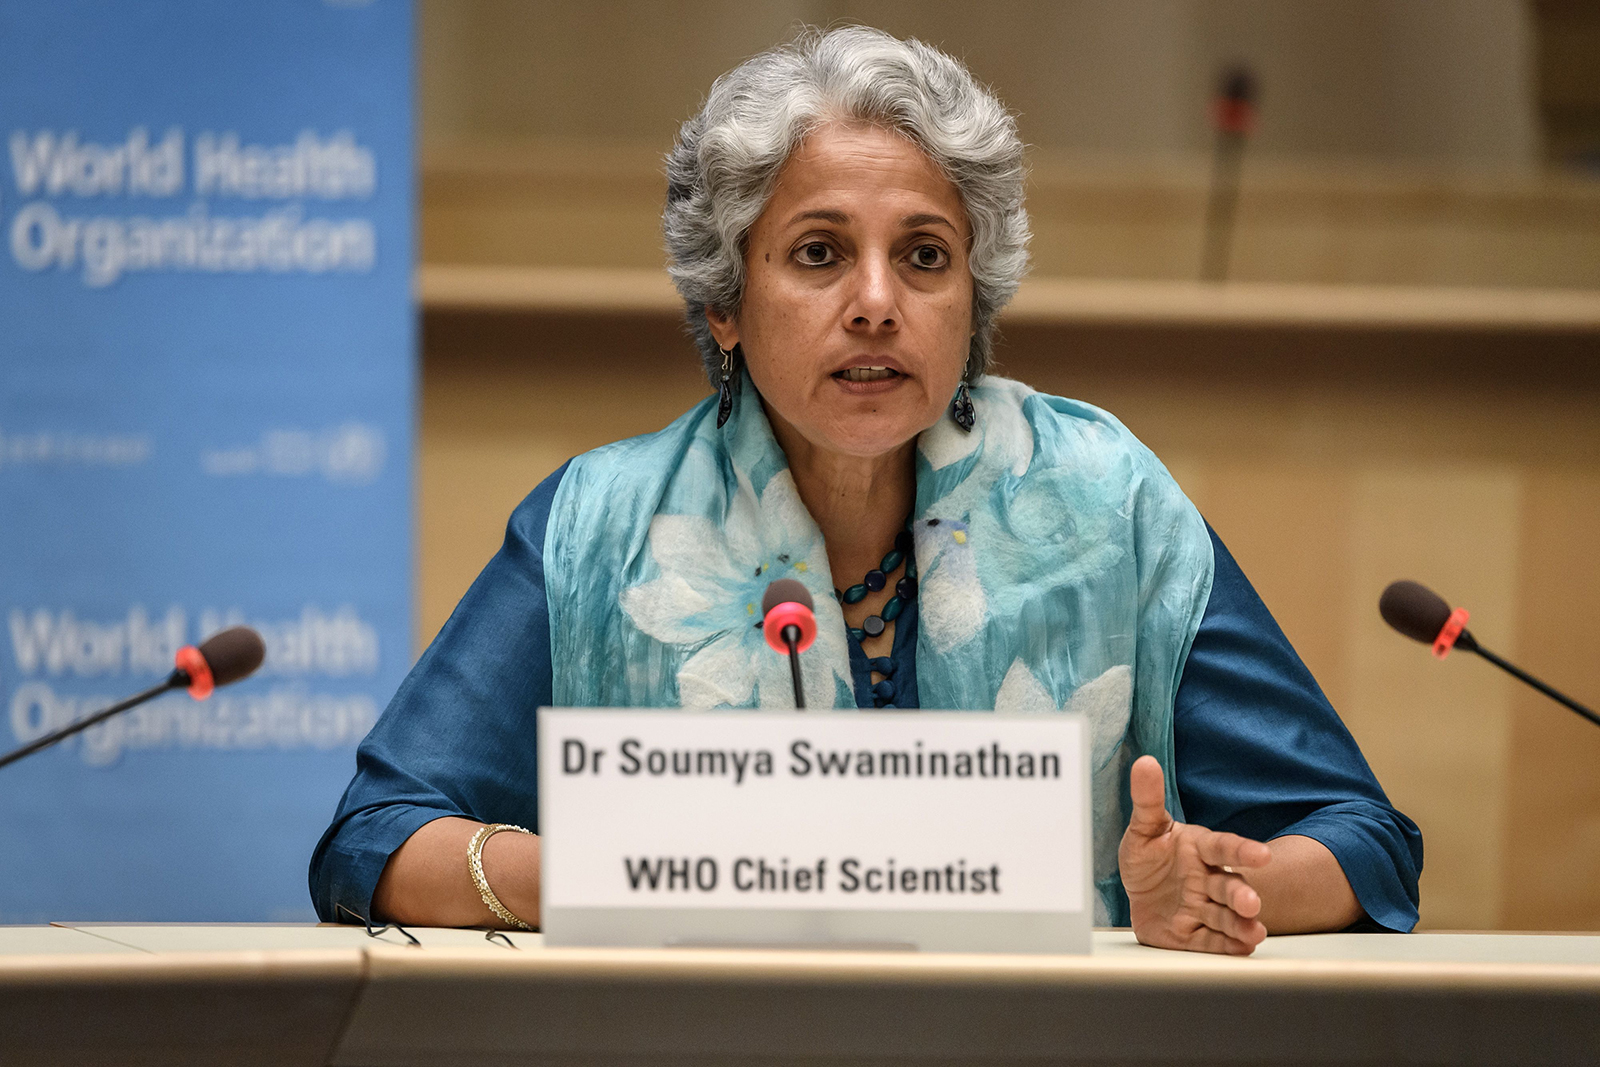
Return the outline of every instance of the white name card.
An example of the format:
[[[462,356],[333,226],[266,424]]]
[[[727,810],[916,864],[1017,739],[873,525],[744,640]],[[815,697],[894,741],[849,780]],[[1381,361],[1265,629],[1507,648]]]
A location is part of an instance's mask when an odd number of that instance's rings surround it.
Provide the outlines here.
[[[547,945],[621,946],[838,944],[946,951],[1085,953],[1089,951],[1092,902],[1086,737],[1082,718],[1068,714],[1024,716],[941,712],[709,712],[541,708],[538,724],[543,929]]]

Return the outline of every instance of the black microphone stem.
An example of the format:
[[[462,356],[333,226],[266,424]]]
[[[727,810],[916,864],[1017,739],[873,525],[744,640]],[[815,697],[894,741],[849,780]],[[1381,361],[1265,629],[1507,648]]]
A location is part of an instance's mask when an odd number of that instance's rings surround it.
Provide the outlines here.
[[[798,649],[797,645],[801,635],[798,625],[790,624],[783,628],[781,635],[787,646],[791,670],[796,707],[803,710],[805,705]]]
[[[182,669],[174,671],[160,684],[115,704],[93,715],[55,731],[0,757],[0,768],[50,746],[133,707],[173,689],[186,687],[191,683],[188,673]]]
[[[1567,707],[1594,724],[1600,727],[1600,716],[1593,711],[1474,642],[1470,650],[1551,698]],[[1462,647],[1459,641],[1457,647]]]
[[[1239,171],[1244,148],[1244,137],[1238,132],[1223,131],[1218,134],[1214,151],[1212,175],[1204,226],[1201,277],[1203,281],[1225,281],[1228,275],[1239,186]]]

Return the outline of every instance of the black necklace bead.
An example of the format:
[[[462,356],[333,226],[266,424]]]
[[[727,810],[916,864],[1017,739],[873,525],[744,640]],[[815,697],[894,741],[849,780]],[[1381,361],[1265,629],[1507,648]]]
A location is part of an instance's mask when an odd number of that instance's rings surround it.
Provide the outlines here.
[[[880,591],[886,587],[890,576],[904,565],[905,573],[895,585],[895,596],[888,600],[878,614],[871,615],[864,619],[860,627],[848,627],[848,632],[857,642],[882,635],[887,626],[901,615],[907,603],[915,598],[918,589],[914,556],[912,556],[913,539],[909,530],[903,530],[896,535],[894,547],[883,559],[879,567],[866,573],[862,582],[843,590],[835,588],[835,597],[843,604],[855,604],[864,600],[868,593]]]
[[[836,587],[834,593],[837,600],[845,604],[859,603],[868,593],[882,590],[887,584],[888,576],[905,564],[907,576],[915,577],[914,558],[909,555],[912,544],[910,532],[902,530],[896,537],[895,546],[882,560],[879,567],[867,573],[863,581],[842,590]],[[758,567],[757,576],[761,573]]]

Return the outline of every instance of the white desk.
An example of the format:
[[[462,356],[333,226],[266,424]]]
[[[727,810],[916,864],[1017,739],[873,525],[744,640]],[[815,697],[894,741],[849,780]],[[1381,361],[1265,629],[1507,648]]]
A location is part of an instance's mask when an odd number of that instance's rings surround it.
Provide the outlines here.
[[[1291,1064],[1600,1063],[1600,936],[1499,934],[1329,935],[1269,939],[1251,959],[1233,959],[1146,949],[1120,931],[1097,932],[1091,957],[1044,957],[835,952],[544,949],[538,935],[510,934],[513,949],[473,931],[414,929],[420,949],[393,931],[375,940],[360,929],[304,926],[85,925],[0,928],[0,1064],[330,1064],[346,1067],[410,1064],[767,1064],[878,1063]]]

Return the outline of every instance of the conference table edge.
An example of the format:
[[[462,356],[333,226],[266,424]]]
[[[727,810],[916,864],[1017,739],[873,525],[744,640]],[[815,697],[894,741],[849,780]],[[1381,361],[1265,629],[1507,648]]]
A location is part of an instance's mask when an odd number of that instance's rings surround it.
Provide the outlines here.
[[[346,976],[361,987],[411,975],[444,978],[523,976],[556,979],[651,981],[716,980],[819,984],[1025,984],[1128,983],[1164,988],[1298,984],[1398,988],[1475,988],[1511,984],[1543,988],[1600,991],[1600,965],[1562,962],[1450,961],[1228,958],[1155,950],[1147,957],[680,948],[642,949],[409,947],[375,944],[359,947],[0,955],[0,985],[40,982],[270,980]]]
[[[1584,964],[1225,959],[1172,955],[1120,958],[741,950],[481,949],[372,947],[367,980],[332,1060],[337,1067],[512,1064],[529,1057],[552,1063],[735,1063],[753,1058],[782,1062],[890,1063],[933,1057],[952,1063],[989,1063],[1042,1057],[1075,1062],[1165,1063],[1184,1049],[1170,1018],[1133,1033],[1117,1021],[1148,1011],[1152,994],[1215,1043],[1218,1063],[1243,1062],[1221,1042],[1233,1020],[1253,1020],[1260,1051],[1292,1063],[1308,1033],[1325,1063],[1375,1063],[1383,1048],[1412,1047],[1425,1062],[1450,1062],[1472,1046],[1482,1064],[1521,1062],[1531,1017],[1559,1020],[1549,1050],[1557,1059],[1600,1039],[1600,966]],[[1370,1034],[1351,1026],[1351,1010],[1372,1017]]]
[[[107,1067],[129,1063],[193,1067],[225,1063],[233,1067],[320,1067],[333,1061],[364,991],[369,959],[366,948],[182,952],[96,952],[0,955],[0,1062],[9,1067]]]
[[[316,981],[343,1003],[335,1025],[330,1011],[315,1035],[301,1034],[301,1062],[344,1064],[439,1062],[494,1062],[518,1036],[481,1033],[481,1020],[507,1010],[521,1014],[557,990],[591,1004],[606,1000],[606,990],[629,990],[652,999],[673,990],[744,989],[782,995],[813,993],[814,1004],[880,989],[895,997],[945,997],[962,991],[1072,999],[1161,992],[1226,1000],[1269,992],[1283,996],[1402,994],[1472,998],[1502,995],[1527,1003],[1576,1003],[1583,1019],[1594,1015],[1581,1005],[1592,1001],[1600,1014],[1600,965],[1577,963],[1315,959],[1231,959],[1136,948],[1124,956],[1047,956],[743,949],[596,949],[525,947],[406,947],[374,943],[360,947],[0,956],[0,990],[70,991],[93,987],[178,993],[200,987],[243,992]],[[710,1051],[690,1042],[675,1049],[682,1054]],[[430,1004],[427,1020],[405,1006]],[[16,1063],[65,1062],[25,1057]]]
[[[527,951],[375,946],[369,947],[369,984],[416,975],[439,979],[523,975],[531,977],[664,982],[699,980],[872,986],[881,983],[963,985],[1130,984],[1156,988],[1279,987],[1285,983],[1362,988],[1475,989],[1514,985],[1552,990],[1600,990],[1600,966],[1578,963],[1225,958],[1159,950],[1160,960],[1082,956],[719,949],[606,949],[540,948]]]
[[[163,952],[123,951],[0,955],[0,985],[50,981],[73,982],[102,982],[108,979],[136,982],[186,981],[216,981],[233,979],[286,980],[345,977],[359,985],[366,975],[370,949],[362,948],[323,949],[290,949]]]

